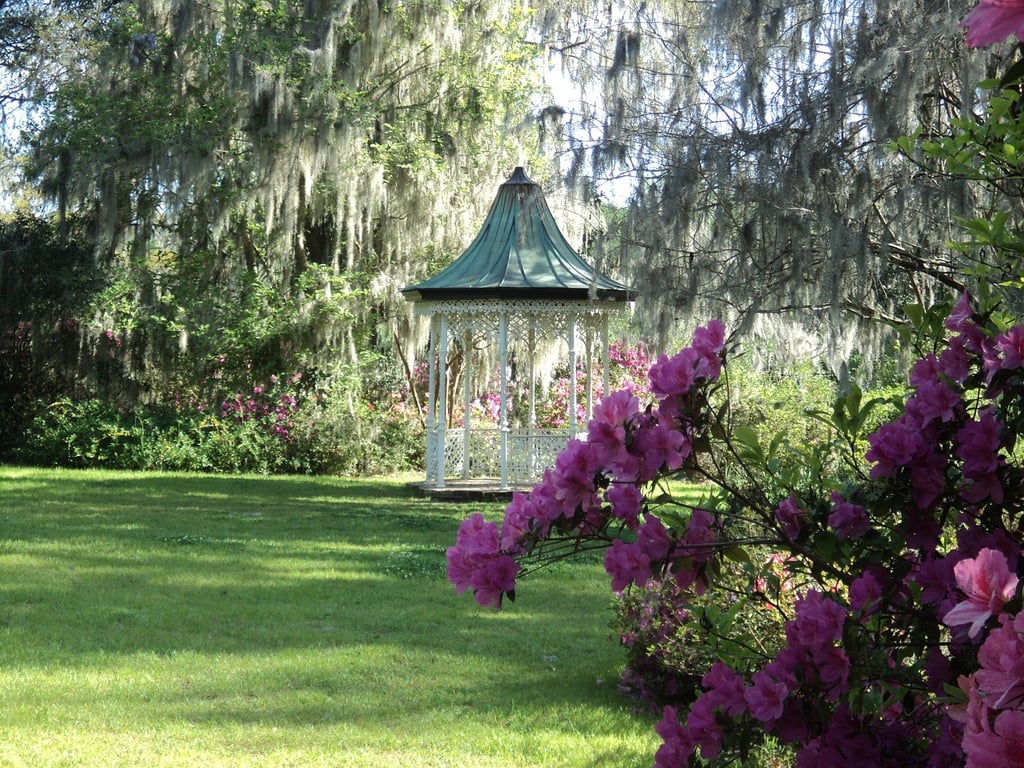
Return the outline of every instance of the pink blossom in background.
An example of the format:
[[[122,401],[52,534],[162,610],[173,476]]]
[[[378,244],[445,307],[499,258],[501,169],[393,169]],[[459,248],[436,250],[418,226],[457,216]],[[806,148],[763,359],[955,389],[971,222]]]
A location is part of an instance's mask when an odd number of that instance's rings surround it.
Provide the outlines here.
[[[959,26],[967,28],[966,41],[968,47],[976,48],[1001,43],[1013,34],[1019,40],[1024,40],[1024,0],[982,0],[975,8],[962,19]]]
[[[943,622],[946,626],[953,627],[971,624],[968,635],[972,639],[976,637],[988,619],[999,612],[1004,604],[1014,596],[1018,581],[1017,576],[1009,571],[1007,560],[1003,553],[986,547],[980,551],[977,557],[962,560],[955,565],[954,572],[958,587],[967,598],[955,606],[944,615]]]

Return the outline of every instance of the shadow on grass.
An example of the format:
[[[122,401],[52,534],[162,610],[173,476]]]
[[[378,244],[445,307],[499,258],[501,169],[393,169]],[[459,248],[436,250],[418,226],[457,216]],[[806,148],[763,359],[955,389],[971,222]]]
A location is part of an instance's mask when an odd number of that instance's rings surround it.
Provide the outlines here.
[[[409,647],[452,654],[503,653],[527,630],[543,634],[547,623],[593,621],[603,640],[607,635],[607,581],[597,566],[570,567],[531,576],[520,588],[521,601],[498,615],[477,607],[469,595],[456,596],[447,581],[444,555],[462,518],[477,508],[496,520],[502,505],[441,504],[420,498],[401,481],[239,477],[24,470],[0,467],[0,575],[0,622],[10,663],[87,663],[96,653],[233,653],[399,641]]]

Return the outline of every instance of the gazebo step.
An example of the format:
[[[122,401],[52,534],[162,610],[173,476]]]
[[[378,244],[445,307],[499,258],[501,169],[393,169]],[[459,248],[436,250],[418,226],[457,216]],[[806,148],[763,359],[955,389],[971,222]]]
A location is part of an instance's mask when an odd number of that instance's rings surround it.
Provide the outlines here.
[[[416,482],[409,485],[428,498],[446,501],[485,501],[506,502],[510,500],[515,491],[527,492],[532,490],[533,485],[519,484],[510,484],[510,488],[502,490],[499,478],[480,478],[468,480],[445,480],[445,488],[436,488],[431,484],[423,482]]]

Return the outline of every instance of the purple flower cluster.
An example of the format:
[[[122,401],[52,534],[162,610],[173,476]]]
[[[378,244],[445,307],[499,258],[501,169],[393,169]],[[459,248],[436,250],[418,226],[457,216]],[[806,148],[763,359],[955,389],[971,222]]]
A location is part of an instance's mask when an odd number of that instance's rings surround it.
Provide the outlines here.
[[[279,376],[270,376],[266,385],[256,384],[249,394],[237,393],[221,402],[221,417],[240,423],[254,421],[261,423],[275,436],[284,441],[289,440],[300,405],[294,393],[294,389],[301,381],[303,377],[302,373],[295,373],[286,379],[289,386],[282,392],[274,392],[275,388],[279,390],[281,381]]]

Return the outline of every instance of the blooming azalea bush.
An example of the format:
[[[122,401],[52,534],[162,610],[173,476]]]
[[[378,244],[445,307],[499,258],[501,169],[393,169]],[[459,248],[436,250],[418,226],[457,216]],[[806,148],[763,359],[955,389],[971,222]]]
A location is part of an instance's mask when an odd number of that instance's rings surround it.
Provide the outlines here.
[[[667,707],[657,730],[664,740],[657,766],[686,766],[696,759],[734,759],[765,733],[795,747],[797,765],[811,765],[824,758],[857,765],[1021,765],[1024,716],[1024,618],[1020,618],[1022,474],[1015,438],[1024,425],[1024,326],[1005,327],[993,313],[979,313],[965,295],[946,321],[948,339],[914,366],[910,379],[913,389],[900,416],[869,435],[868,468],[843,477],[816,475],[813,467],[836,467],[821,455],[851,446],[872,405],[849,397],[834,416],[835,442],[811,448],[800,475],[765,448],[728,435],[728,405],[716,401],[725,364],[724,328],[716,321],[697,331],[691,346],[672,358],[662,356],[651,368],[650,382],[657,401],[645,408],[625,389],[601,401],[584,441],[571,442],[532,493],[515,495],[500,526],[475,515],[463,524],[448,557],[450,579],[459,591],[471,589],[480,604],[495,607],[514,595],[517,577],[567,549],[606,546],[605,565],[614,591],[645,587],[652,578],[668,579],[698,595],[717,587],[726,560],[742,561],[757,546],[788,552],[790,569],[803,585],[785,621],[777,649],[748,655],[740,669],[724,662],[710,666],[701,679],[701,693],[687,709]],[[704,504],[683,508],[665,493],[665,479],[683,468],[704,475],[716,490]],[[727,455],[748,469],[748,485],[732,484],[717,462]]]

